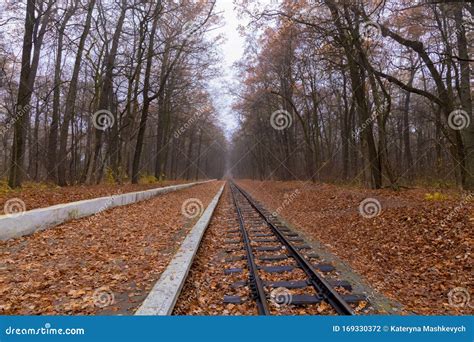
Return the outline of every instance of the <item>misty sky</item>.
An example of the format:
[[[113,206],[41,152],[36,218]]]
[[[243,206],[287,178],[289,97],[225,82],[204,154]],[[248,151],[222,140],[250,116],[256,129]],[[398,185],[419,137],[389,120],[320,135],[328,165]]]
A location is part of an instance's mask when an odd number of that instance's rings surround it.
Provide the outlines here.
[[[237,125],[235,116],[232,112],[232,97],[228,92],[227,86],[231,83],[235,83],[236,79],[235,71],[231,66],[242,57],[244,50],[244,38],[239,34],[237,30],[239,22],[232,0],[218,0],[216,3],[217,12],[222,14],[224,21],[222,26],[217,31],[218,34],[223,34],[226,40],[221,49],[223,59],[222,64],[223,76],[214,82],[212,82],[212,93],[216,95],[214,99],[214,103],[219,113],[220,119],[225,126],[228,135]]]

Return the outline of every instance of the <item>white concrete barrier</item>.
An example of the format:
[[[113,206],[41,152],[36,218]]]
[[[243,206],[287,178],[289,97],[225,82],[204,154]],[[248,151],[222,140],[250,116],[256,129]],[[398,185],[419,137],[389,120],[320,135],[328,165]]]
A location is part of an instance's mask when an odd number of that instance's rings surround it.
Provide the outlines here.
[[[181,245],[179,249],[148,295],[143,303],[135,313],[135,315],[171,315],[192,264],[194,258],[196,254],[205,231],[209,223],[223,191],[225,185],[223,185],[206,209],[198,221],[189,233]]]
[[[80,201],[31,210],[17,215],[0,215],[0,240],[6,240],[12,238],[30,234],[36,231],[46,229],[71,220],[89,216],[111,208],[130,204],[149,199],[155,196],[191,187],[195,185],[215,181],[210,179],[209,181],[197,182],[171,186],[147,190],[115,195]]]

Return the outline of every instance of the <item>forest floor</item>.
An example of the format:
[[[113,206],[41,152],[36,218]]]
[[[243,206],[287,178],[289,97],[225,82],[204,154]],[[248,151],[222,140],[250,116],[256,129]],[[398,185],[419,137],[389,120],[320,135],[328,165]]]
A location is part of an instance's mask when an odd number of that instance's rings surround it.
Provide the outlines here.
[[[0,314],[16,315],[57,314],[65,315],[84,314],[132,314],[142,302],[169,262],[197,218],[188,218],[182,214],[183,203],[192,197],[201,200],[204,210],[220,188],[223,182],[213,182],[170,193],[145,201],[130,205],[111,209],[90,217],[72,221],[31,235],[0,242],[0,294],[2,301],[0,305]]]
[[[179,184],[185,184],[193,181],[177,180],[165,181],[147,184],[125,184],[121,185],[107,184],[92,185],[90,186],[82,185],[62,187],[52,185],[35,183],[27,183],[20,189],[10,189],[5,186],[0,188],[0,215],[4,215],[4,206],[7,201],[13,198],[22,200],[25,204],[26,210],[30,210],[60,204],[90,199],[118,194],[122,194],[130,192],[139,191]]]
[[[469,300],[469,292],[474,291],[474,280],[472,276],[472,260],[474,209],[472,198],[464,198],[453,190],[442,194],[434,194],[425,189],[402,190],[397,192],[390,190],[371,190],[324,184],[315,184],[298,182],[256,181],[245,180],[239,182],[253,197],[293,226],[309,239],[318,241],[344,261],[357,272],[367,279],[370,285],[385,295],[399,302],[410,312],[421,314],[474,314],[474,300],[465,305],[455,306],[458,300]],[[381,214],[372,218],[363,217],[359,212],[359,204],[366,198],[376,198],[381,204]],[[448,294],[455,293],[450,305]]]

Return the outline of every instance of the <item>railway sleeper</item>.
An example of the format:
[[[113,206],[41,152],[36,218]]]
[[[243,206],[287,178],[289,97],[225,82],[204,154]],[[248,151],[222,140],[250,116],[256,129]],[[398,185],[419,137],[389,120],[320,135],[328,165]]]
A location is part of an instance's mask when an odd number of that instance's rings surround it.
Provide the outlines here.
[[[308,280],[295,280],[293,281],[270,281],[264,282],[264,285],[269,287],[276,288],[282,287],[290,289],[303,288],[311,285]],[[348,291],[352,291],[352,286],[347,280],[328,279],[329,284],[333,287],[341,287]]]
[[[306,244],[302,245],[294,246],[295,249],[300,250],[306,250],[311,249],[311,246],[310,246]]]
[[[304,288],[310,285],[309,281],[305,280],[297,280],[293,281],[268,281],[264,282],[264,285],[269,287],[276,288],[281,288],[279,287],[290,289],[295,289]]]
[[[268,243],[277,242],[279,241],[275,238],[276,239],[268,239],[262,238],[264,239],[253,239],[253,242],[260,243]]]
[[[228,275],[238,273],[240,273],[244,270],[241,268],[228,268],[230,269],[225,269],[224,272],[225,275]]]
[[[227,232],[225,233],[232,233],[230,234],[235,233],[240,233],[240,230],[238,229],[230,229],[225,231]]]
[[[232,248],[228,248],[224,251],[227,253],[230,253],[240,251],[244,249],[243,247],[236,247]]]
[[[304,239],[300,237],[291,237],[287,239],[289,240],[287,241],[296,242],[304,242]]]
[[[310,253],[305,256],[309,259],[318,259],[321,257],[317,254],[313,253]]]
[[[348,281],[344,280],[331,279],[327,279],[327,280],[332,287],[341,287],[348,291],[352,291],[352,286]]]
[[[258,269],[262,270],[268,273],[277,273],[290,272],[297,268],[296,266],[284,265],[281,265],[277,266],[258,266]]]
[[[224,244],[229,244],[229,245],[242,243],[242,241],[240,240],[232,240],[228,239],[230,240],[226,240],[225,239]]]
[[[237,281],[232,284],[231,287],[235,289],[247,286],[248,285],[248,281],[243,280],[241,281]]]
[[[249,230],[249,233],[252,234],[262,234],[269,233],[269,231],[267,230]]]
[[[277,254],[275,255],[266,255],[260,256],[259,255],[258,260],[265,261],[274,261],[285,260],[289,258],[289,256],[284,254]]]
[[[294,305],[303,305],[318,304],[325,300],[321,295],[299,294],[295,294],[283,299],[282,301],[275,300],[275,304]],[[366,297],[364,295],[354,294],[349,295],[342,295],[342,297],[347,303],[352,304],[356,304],[363,301],[366,301]],[[241,296],[235,295],[225,295],[223,300],[224,304],[242,304],[243,300]]]
[[[260,247],[255,247],[255,250],[260,251],[277,251],[283,249],[282,246],[258,246]]]
[[[239,261],[245,260],[248,258],[244,255],[240,255],[238,256],[234,256],[224,259],[226,260],[224,261],[229,263]]]
[[[259,269],[269,273],[277,273],[290,272],[297,268],[299,268],[299,266],[284,265],[280,265],[276,266],[258,266]],[[316,264],[312,266],[314,267],[322,272],[327,273],[331,272],[335,270],[334,266],[330,264]]]
[[[317,304],[324,301],[324,297],[319,295],[299,294],[289,296],[289,298],[285,298],[283,303],[276,303],[279,304],[306,305],[311,304]],[[347,303],[352,304],[356,304],[362,301],[366,301],[366,297],[364,295],[354,294],[348,295],[342,295],[342,297]]]
[[[225,295],[224,298],[224,304],[242,304],[243,300],[242,300],[241,296],[235,295]]]

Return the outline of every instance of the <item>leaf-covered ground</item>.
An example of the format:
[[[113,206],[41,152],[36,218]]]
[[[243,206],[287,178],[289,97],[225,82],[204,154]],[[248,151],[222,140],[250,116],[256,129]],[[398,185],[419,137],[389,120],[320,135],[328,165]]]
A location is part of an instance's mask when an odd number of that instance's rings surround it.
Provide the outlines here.
[[[105,184],[86,186],[73,186],[61,187],[43,184],[35,184],[33,183],[27,184],[21,189],[12,190],[5,187],[0,190],[0,215],[4,215],[4,207],[6,202],[11,199],[16,198],[22,200],[25,204],[25,209],[30,210],[65,203],[89,199],[117,194],[144,190],[162,187],[171,185],[188,183],[188,181],[178,180],[180,181],[166,181],[149,184],[129,184],[119,185]]]
[[[0,314],[18,315],[35,314],[60,314],[64,315],[83,314],[131,314],[142,302],[172,257],[197,217],[190,219],[183,215],[181,209],[184,202],[192,197],[202,201],[204,210],[223,183],[213,182],[156,197],[146,201],[127,206],[114,208],[91,217],[77,220],[24,237],[0,242]]]
[[[308,237],[321,242],[334,253],[353,267],[355,271],[364,276],[374,288],[403,304],[406,310],[419,314],[474,314],[474,284],[472,262],[474,211],[471,197],[464,198],[454,191],[443,194],[433,194],[423,189],[405,190],[398,192],[385,189],[376,191],[323,184],[311,184],[298,182],[240,181],[241,185],[270,210],[273,210]],[[381,214],[369,219],[359,214],[359,205],[365,198],[376,198],[381,204]],[[451,304],[448,295],[451,290]]]

